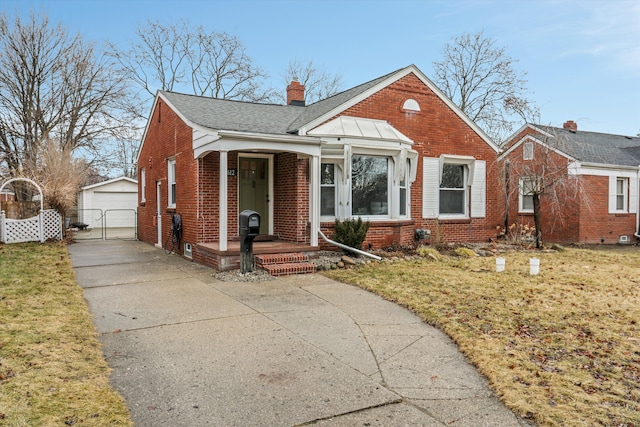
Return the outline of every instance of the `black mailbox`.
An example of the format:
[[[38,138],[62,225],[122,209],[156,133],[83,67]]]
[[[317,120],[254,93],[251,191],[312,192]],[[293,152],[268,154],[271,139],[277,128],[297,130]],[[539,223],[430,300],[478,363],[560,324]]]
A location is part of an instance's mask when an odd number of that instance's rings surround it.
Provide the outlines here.
[[[250,210],[244,210],[239,215],[240,254],[240,261],[241,273],[244,273],[253,271],[254,262],[253,255],[253,241],[255,237],[259,235],[260,223],[260,213]]]
[[[260,223],[260,213],[250,210],[245,210],[240,213],[239,222],[239,233],[241,237],[250,236],[256,237],[259,233]]]

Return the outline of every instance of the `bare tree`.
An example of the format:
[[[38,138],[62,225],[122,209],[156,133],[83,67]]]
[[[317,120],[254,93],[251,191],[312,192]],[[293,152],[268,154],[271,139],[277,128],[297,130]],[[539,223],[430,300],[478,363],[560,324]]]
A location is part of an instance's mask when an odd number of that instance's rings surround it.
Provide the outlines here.
[[[515,67],[517,62],[507,54],[504,47],[495,47],[495,40],[485,37],[484,32],[474,34],[464,33],[445,45],[443,49],[443,60],[433,62],[437,85],[454,102],[498,144],[502,144],[513,131],[515,126],[530,122],[537,122],[538,109],[526,96],[526,73],[517,71]]]
[[[88,169],[86,163],[81,159],[74,158],[71,150],[61,146],[58,142],[48,139],[39,144],[37,156],[30,160],[31,164],[26,165],[25,176],[37,182],[42,190],[45,204],[51,208],[56,210],[64,217],[70,208],[75,205],[77,192],[87,176]]]
[[[112,54],[129,78],[136,83],[152,98],[158,90],[174,91],[179,90],[202,96],[256,102],[263,102],[273,100],[274,92],[270,89],[262,89],[262,81],[268,77],[260,68],[254,65],[240,40],[226,33],[208,32],[201,26],[193,27],[186,21],[180,20],[176,25],[163,25],[158,22],[149,21],[136,32],[137,38],[125,52],[111,46]]]
[[[573,215],[581,209],[591,210],[591,206],[589,194],[580,177],[572,172],[570,161],[558,152],[566,152],[563,147],[566,142],[559,135],[541,137],[541,141],[530,145],[530,160],[524,160],[522,156],[515,156],[503,162],[507,204],[505,215],[505,233],[508,233],[510,227],[514,227],[516,223],[510,223],[510,212],[514,212],[518,207],[531,210],[533,215],[535,244],[538,249],[544,248],[545,235],[567,226],[569,222],[575,219],[566,215]],[[543,224],[547,224],[550,230],[544,229]]]
[[[80,36],[70,37],[61,25],[51,25],[47,17],[33,14],[24,21],[17,16],[12,24],[4,14],[0,16],[0,156],[10,176],[29,175],[34,171],[25,170],[37,164],[39,150],[46,141],[54,141],[63,152],[73,154],[81,148],[86,153],[96,155],[105,140],[115,137],[130,126],[130,119],[126,115],[127,86],[125,80],[115,73],[107,58],[99,54],[93,45],[86,43]]]
[[[292,80],[297,79],[305,88],[305,104],[310,104],[331,96],[337,93],[341,90],[342,82],[342,76],[338,74],[333,75],[328,73],[324,68],[320,68],[311,61],[305,63],[297,59],[295,59],[289,62],[285,77],[284,76],[283,87],[286,87]],[[279,95],[282,102],[287,98],[283,95]]]

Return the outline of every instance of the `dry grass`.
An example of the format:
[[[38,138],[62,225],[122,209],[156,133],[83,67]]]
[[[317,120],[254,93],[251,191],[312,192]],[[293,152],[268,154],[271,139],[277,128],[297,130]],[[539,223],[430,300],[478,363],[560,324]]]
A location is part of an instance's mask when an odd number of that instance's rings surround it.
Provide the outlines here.
[[[94,326],[80,288],[77,284],[65,246],[61,243],[0,245],[0,426],[58,426],[65,425],[88,426],[132,426],[128,411],[122,399],[109,385],[109,369],[102,355]]]
[[[357,269],[326,272],[330,277],[365,288],[411,309],[429,323],[438,326],[455,340],[460,348],[489,380],[496,393],[514,412],[543,426],[640,426],[640,264],[640,249],[628,248],[624,250],[596,250],[572,249],[555,253],[510,252],[500,255],[506,258],[506,272],[495,273],[495,257],[462,258],[449,256],[440,261],[429,259],[375,263]],[[540,274],[531,276],[528,270],[530,257],[540,258]]]

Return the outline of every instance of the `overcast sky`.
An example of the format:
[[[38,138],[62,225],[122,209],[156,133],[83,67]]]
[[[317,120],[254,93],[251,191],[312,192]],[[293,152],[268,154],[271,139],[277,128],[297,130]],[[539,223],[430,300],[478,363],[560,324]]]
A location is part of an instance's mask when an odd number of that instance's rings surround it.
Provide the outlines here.
[[[454,37],[466,32],[474,33],[482,30],[518,62],[516,68],[527,73],[530,97],[541,109],[541,124],[559,126],[567,120],[577,121],[580,130],[627,135],[640,134],[640,1],[612,0],[515,0],[511,1],[467,0],[323,0],[319,1],[219,0],[0,0],[0,10],[11,17],[17,14],[24,16],[31,10],[47,14],[54,23],[60,22],[71,32],[100,43],[107,40],[123,45],[134,38],[136,29],[150,19],[167,24],[183,19],[212,31],[229,33],[240,39],[254,62],[271,76],[271,86],[280,87],[289,60],[312,61],[330,73],[342,75],[345,90],[413,63],[433,80],[433,61],[441,59],[442,47]]]

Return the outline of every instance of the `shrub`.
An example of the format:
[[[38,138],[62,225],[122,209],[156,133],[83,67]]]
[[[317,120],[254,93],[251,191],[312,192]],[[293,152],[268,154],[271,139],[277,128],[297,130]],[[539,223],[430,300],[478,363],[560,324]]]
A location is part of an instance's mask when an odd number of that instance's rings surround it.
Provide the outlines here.
[[[337,218],[335,221],[335,232],[332,237],[335,241],[356,249],[361,249],[370,225],[369,221],[364,221],[359,217],[356,219],[347,219],[340,222]]]
[[[460,247],[456,249],[455,248],[455,253],[459,256],[469,258],[477,256],[477,254],[471,249],[464,247]]]
[[[419,256],[428,258],[439,261],[443,258],[442,257],[440,253],[437,249],[431,247],[423,246],[419,246],[416,250],[416,252]]]

